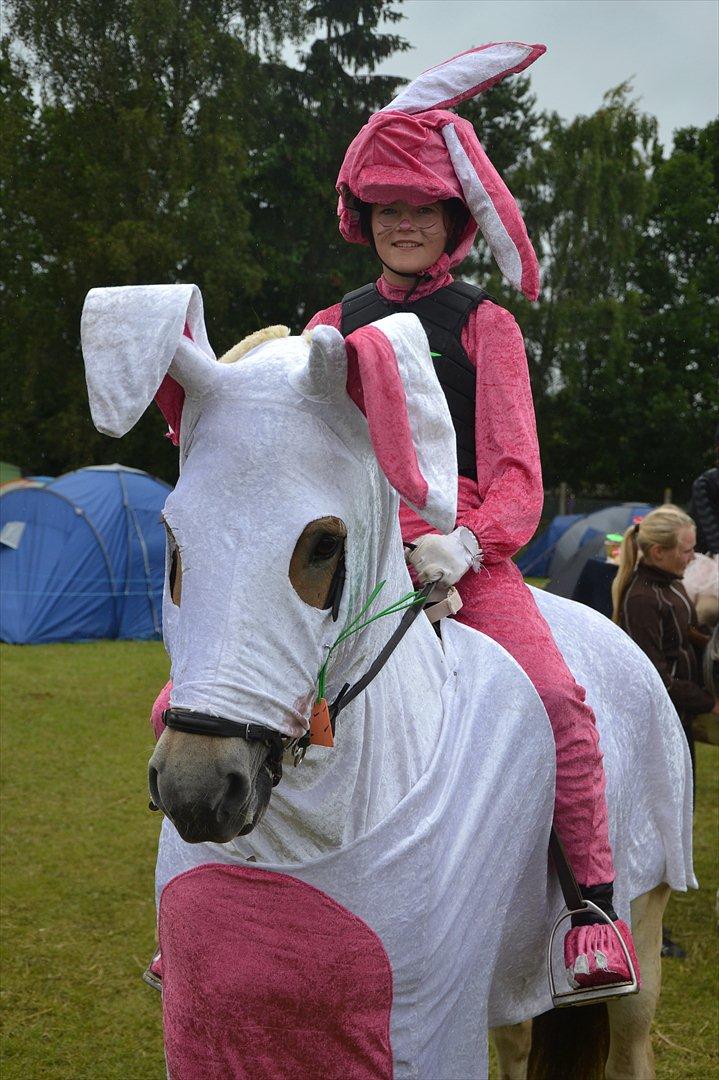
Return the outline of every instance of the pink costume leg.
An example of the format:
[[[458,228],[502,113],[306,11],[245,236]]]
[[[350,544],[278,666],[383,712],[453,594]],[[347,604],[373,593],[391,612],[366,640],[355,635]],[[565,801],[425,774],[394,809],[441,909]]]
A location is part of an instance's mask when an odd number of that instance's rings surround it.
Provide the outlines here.
[[[476,574],[467,574],[458,585],[465,606],[457,618],[498,642],[515,658],[535,686],[545,706],[553,731],[556,747],[555,826],[579,883],[583,886],[609,885],[615,877],[609,840],[604,770],[594,715],[585,700],[585,691],[577,684],[563,660],[550,631],[515,565],[508,561]],[[565,939],[565,960],[570,980],[576,985],[593,985],[630,977],[623,953],[611,930],[604,923],[572,928]],[[626,941],[632,942],[629,929],[621,920],[617,925]]]

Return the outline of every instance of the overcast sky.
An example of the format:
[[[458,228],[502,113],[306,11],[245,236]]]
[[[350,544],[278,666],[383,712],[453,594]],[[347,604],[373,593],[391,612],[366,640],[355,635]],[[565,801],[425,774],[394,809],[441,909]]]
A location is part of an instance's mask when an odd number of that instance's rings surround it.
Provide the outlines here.
[[[414,46],[413,50],[390,59],[378,71],[411,79],[425,69],[467,48],[492,41],[515,40],[546,43],[548,52],[528,70],[540,108],[558,111],[565,118],[592,113],[600,106],[604,92],[633,76],[633,86],[644,110],[659,118],[661,141],[667,146],[676,127],[703,126],[719,112],[719,2],[715,0],[406,0],[399,8],[407,18],[394,29]]]

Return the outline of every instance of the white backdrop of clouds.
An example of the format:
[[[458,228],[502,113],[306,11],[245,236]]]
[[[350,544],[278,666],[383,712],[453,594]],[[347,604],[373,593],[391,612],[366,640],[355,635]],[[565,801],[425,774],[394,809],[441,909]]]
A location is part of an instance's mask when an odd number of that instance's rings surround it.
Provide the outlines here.
[[[631,78],[642,108],[659,119],[661,141],[668,147],[676,127],[703,126],[719,112],[719,3],[715,0],[407,0],[398,8],[407,18],[389,30],[400,33],[414,48],[385,62],[377,71],[410,79],[424,70],[465,49],[492,41],[515,40],[546,43],[548,52],[528,71],[541,109],[554,110],[567,119],[596,111],[608,90]]]

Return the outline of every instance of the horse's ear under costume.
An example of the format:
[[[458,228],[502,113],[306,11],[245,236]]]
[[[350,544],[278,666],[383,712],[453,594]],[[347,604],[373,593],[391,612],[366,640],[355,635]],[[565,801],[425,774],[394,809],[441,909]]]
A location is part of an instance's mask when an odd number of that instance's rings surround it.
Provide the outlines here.
[[[379,464],[392,487],[423,519],[442,532],[451,531],[456,515],[456,441],[446,400],[436,377],[425,334],[416,316],[412,314],[395,314],[357,331],[344,340],[338,331],[330,327],[318,327],[314,330],[306,370],[298,375],[294,384],[311,400],[333,400],[329,395],[344,396],[347,390],[366,416],[371,441]]]
[[[435,276],[435,268],[444,270],[462,261],[469,251],[479,228],[505,278],[532,301],[539,293],[538,262],[515,199],[485,153],[471,124],[446,109],[483,91],[511,73],[524,70],[545,52],[545,46],[508,42],[475,48],[423,73],[382,110],[372,116],[349,146],[338,177],[340,231],[348,242],[368,243],[362,231],[358,202],[387,204],[400,199],[419,205],[436,200],[461,199],[471,215],[456,247],[425,272]]]

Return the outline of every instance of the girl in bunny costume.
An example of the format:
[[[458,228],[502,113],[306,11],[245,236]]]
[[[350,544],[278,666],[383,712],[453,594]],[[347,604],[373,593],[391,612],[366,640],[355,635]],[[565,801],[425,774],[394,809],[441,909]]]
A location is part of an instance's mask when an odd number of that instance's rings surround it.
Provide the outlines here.
[[[552,724],[557,752],[555,824],[583,893],[616,920],[612,904],[614,871],[608,833],[604,772],[593,713],[569,671],[511,556],[532,537],[541,516],[543,489],[533,406],[522,335],[513,317],[473,286],[453,281],[450,271],[468,254],[479,228],[506,279],[533,301],[539,294],[538,263],[516,203],[484,152],[470,123],[446,109],[487,89],[507,75],[524,69],[545,52],[545,46],[506,42],[470,50],[424,73],[365,125],[348,149],[337,180],[339,225],[342,236],[351,243],[369,243],[382,262],[382,277],[312,317],[307,329],[326,323],[349,333],[398,309],[416,312],[426,331],[457,434],[459,470],[458,512],[455,531],[446,536],[427,534],[427,524],[403,504],[401,511],[402,538],[415,545],[410,558],[421,582],[437,579],[447,586],[456,583],[464,604],[459,619],[497,641],[518,661],[539,692]],[[570,984],[585,987],[630,978],[625,959],[612,932],[594,916],[579,918],[565,939],[565,960]],[[619,920],[617,926],[632,949],[630,929]],[[398,443],[397,454],[412,452]]]

